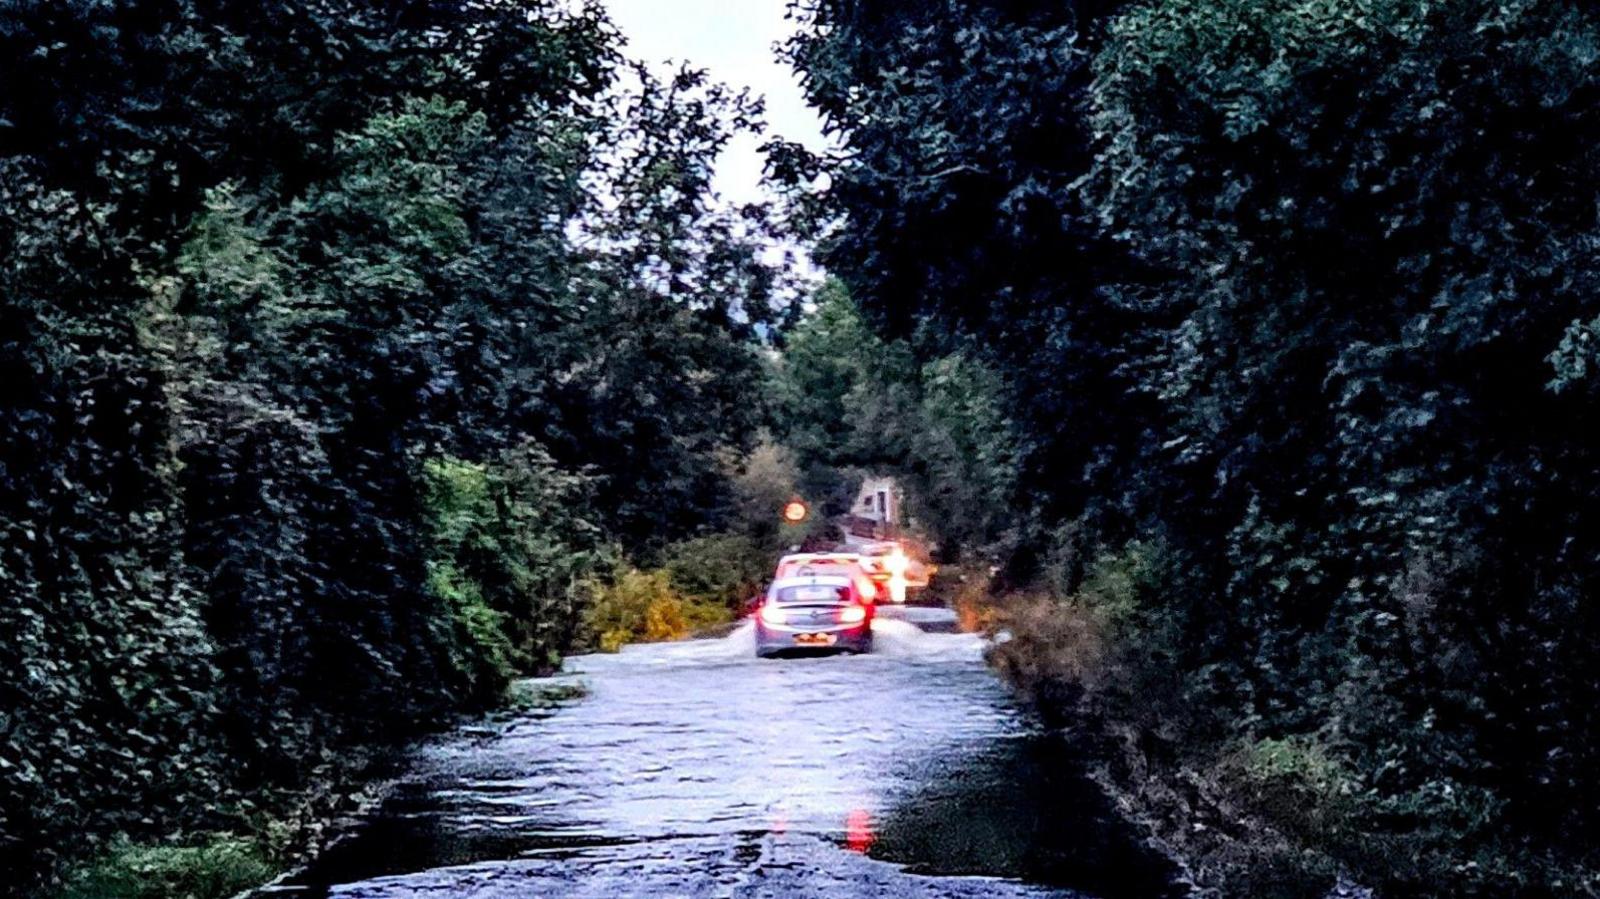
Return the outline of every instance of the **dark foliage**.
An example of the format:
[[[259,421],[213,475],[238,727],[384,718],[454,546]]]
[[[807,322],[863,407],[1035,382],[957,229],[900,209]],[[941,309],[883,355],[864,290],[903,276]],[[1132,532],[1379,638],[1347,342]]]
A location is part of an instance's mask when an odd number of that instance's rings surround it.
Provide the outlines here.
[[[392,742],[467,704],[493,700],[513,670],[547,671],[576,636],[582,579],[605,563],[607,540],[635,548],[695,532],[719,516],[723,455],[754,441],[745,389],[758,372],[754,326],[770,315],[777,277],[753,258],[763,213],[717,214],[707,202],[711,159],[760,109],[691,71],[617,91],[618,40],[597,6],[552,2],[92,2],[8,3],[0,13],[0,287],[0,630],[0,860],[12,884],[47,874],[56,860],[117,835],[145,838],[236,826],[248,813],[337,769],[346,748]]]
[[[1098,230],[1074,187],[1093,157],[1082,111],[1090,78],[1090,52],[1101,20],[1117,3],[952,2],[803,4],[798,8],[805,27],[787,48],[811,99],[846,140],[840,159],[794,164],[793,151],[775,154],[774,174],[801,180],[819,165],[831,176],[818,218],[842,210],[850,219],[827,243],[824,260],[849,283],[867,314],[890,335],[920,334],[919,351],[936,355],[974,345],[1007,369],[1012,413],[1031,435],[1021,464],[1041,506],[1054,518],[1075,517],[1120,492],[1125,461],[1142,438],[1150,406],[1129,390],[1130,332],[1146,322],[1140,296],[1101,290],[1108,283],[1145,278],[1135,260]]]
[[[781,146],[774,171],[801,180],[827,169],[831,180],[810,217],[848,216],[827,256],[871,314],[940,346],[972,336],[1009,384],[1009,416],[1022,428],[1029,539],[1011,566],[1076,597],[1028,622],[1087,647],[1072,663],[1025,668],[1030,689],[1062,706],[1099,698],[1098,712],[1142,729],[1154,778],[1196,768],[1285,834],[1317,879],[1344,868],[1396,895],[1565,895],[1594,893],[1600,628],[1589,599],[1600,576],[1594,451],[1595,201],[1600,22],[1589,4],[1497,2],[1322,4],[1161,0],[1125,6],[946,1],[914,4],[820,2],[799,8],[805,31],[790,48],[811,94],[845,138],[839,159],[810,161]],[[1295,878],[1274,876],[1270,890],[1220,867],[1224,890],[1288,896]],[[1163,560],[1127,585],[1106,588],[1107,572],[1153,554]],[[1292,781],[1304,792],[1273,806],[1254,785]],[[1123,686],[1050,690],[1039,683],[1099,677]],[[1321,802],[1306,820],[1281,813]]]

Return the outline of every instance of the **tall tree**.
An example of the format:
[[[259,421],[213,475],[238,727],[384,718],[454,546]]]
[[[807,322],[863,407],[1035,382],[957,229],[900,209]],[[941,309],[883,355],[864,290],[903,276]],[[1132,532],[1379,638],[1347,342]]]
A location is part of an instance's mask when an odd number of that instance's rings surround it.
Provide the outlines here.
[[[1042,529],[1072,543],[1058,588],[1074,596],[1040,619],[1066,620],[1101,601],[1127,683],[1171,690],[1098,709],[1132,728],[1149,722],[1137,705],[1175,710],[1141,737],[1193,742],[1150,752],[1147,763],[1195,751],[1203,784],[1237,746],[1317,746],[1295,763],[1339,775],[1348,817],[1280,815],[1282,831],[1399,895],[1554,894],[1593,879],[1595,699],[1600,686],[1595,621],[1585,600],[1599,575],[1593,454],[1595,239],[1596,14],[1580,2],[1330,3],[1162,0],[1122,5],[944,1],[906,4],[808,3],[791,55],[844,144],[839,159],[815,160],[778,145],[776,173],[802,179],[827,171],[820,210],[846,216],[826,257],[877,320],[942,341],[973,337],[1007,384],[1007,408],[1022,429],[1026,477]]]
[[[1120,19],[1098,63],[1092,117],[1102,148],[1090,189],[1105,223],[1151,261],[1179,274],[1164,293],[1179,322],[1150,357],[1143,381],[1171,413],[1164,451],[1151,462],[1194,474],[1166,498],[1190,537],[1234,564],[1225,588],[1232,611],[1254,635],[1250,666],[1257,713],[1280,729],[1322,728],[1349,737],[1372,789],[1386,797],[1486,790],[1505,806],[1495,824],[1576,848],[1596,826],[1592,747],[1599,633],[1582,602],[1600,572],[1592,499],[1600,485],[1588,430],[1594,413],[1586,373],[1569,382],[1560,345],[1594,316],[1595,151],[1581,135],[1600,117],[1594,55],[1600,20],[1581,4],[1381,3],[1362,11],[1292,4],[1158,2]]]
[[[1023,459],[1034,502],[1057,516],[1077,515],[1120,494],[1119,461],[1141,437],[1147,410],[1125,372],[1134,333],[1146,323],[1141,300],[1099,289],[1128,275],[1127,255],[1103,239],[1073,188],[1090,166],[1091,140],[1080,111],[1090,81],[1089,52],[1113,3],[1002,3],[937,0],[913,3],[818,2],[800,7],[801,30],[786,49],[811,99],[844,146],[837,159],[804,161],[795,146],[774,146],[774,174],[800,179],[827,170],[827,188],[804,201],[848,219],[826,242],[822,259],[847,282],[865,312],[890,335],[918,335],[918,352],[931,357],[971,346],[1002,371],[1010,411],[1025,427]]]
[[[237,801],[301,788],[355,747],[394,740],[467,703],[492,698],[512,662],[547,670],[568,644],[576,618],[573,564],[598,564],[602,539],[638,548],[704,526],[722,512],[724,451],[753,441],[757,327],[769,317],[778,279],[756,256],[765,219],[758,208],[723,214],[709,199],[710,164],[730,133],[753,124],[758,105],[690,71],[623,85],[619,39],[596,3],[512,0],[281,3],[87,0],[9,5],[0,14],[0,224],[0,365],[14,385],[0,404],[0,593],[0,621],[21,636],[1,651],[0,770],[0,853],[31,872],[105,837],[238,824]]]

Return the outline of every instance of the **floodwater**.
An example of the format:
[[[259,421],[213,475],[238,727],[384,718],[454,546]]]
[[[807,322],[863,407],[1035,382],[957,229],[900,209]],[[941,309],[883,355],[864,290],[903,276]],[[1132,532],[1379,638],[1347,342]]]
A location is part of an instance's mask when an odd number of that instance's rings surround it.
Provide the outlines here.
[[[1172,895],[1163,865],[1139,851],[1090,783],[1076,776],[1063,748],[1038,732],[982,662],[982,642],[975,634],[927,634],[905,621],[879,620],[872,655],[757,660],[748,624],[724,639],[630,647],[619,654],[573,657],[561,678],[585,685],[589,695],[571,703],[473,727],[419,750],[400,788],[363,828],[276,895],[358,897],[643,897],[1050,896],[1083,899],[1139,899]]]

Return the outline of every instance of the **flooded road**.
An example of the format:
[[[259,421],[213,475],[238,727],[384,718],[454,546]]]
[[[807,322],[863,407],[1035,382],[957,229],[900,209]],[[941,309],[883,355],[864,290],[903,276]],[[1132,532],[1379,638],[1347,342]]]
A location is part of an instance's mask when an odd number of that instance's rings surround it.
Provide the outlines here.
[[[982,662],[980,638],[963,634],[926,634],[904,621],[880,621],[873,655],[757,661],[748,629],[724,639],[630,647],[619,654],[573,657],[561,678],[584,685],[589,695],[569,704],[477,727],[420,750],[401,788],[357,837],[335,848],[284,894],[345,897],[726,896],[1042,896],[1126,899],[1167,895],[1160,866],[1139,855],[1090,785],[1040,760],[1063,751],[1035,732]]]

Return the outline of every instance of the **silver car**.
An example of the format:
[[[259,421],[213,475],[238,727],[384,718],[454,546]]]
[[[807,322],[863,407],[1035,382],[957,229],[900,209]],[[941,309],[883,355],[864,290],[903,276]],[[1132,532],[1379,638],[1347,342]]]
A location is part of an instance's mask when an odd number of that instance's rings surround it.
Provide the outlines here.
[[[756,614],[756,655],[767,658],[784,652],[831,651],[867,652],[871,649],[873,610],[870,597],[864,597],[854,579],[842,574],[818,574],[781,578],[773,582]]]

